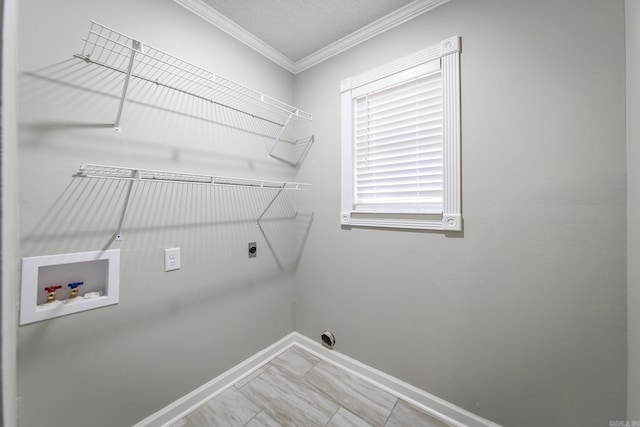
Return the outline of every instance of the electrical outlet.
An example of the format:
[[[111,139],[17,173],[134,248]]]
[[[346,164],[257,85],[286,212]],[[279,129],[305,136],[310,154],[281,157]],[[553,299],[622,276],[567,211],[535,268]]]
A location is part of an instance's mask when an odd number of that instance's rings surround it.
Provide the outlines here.
[[[180,253],[180,248],[169,248],[165,250],[165,271],[170,271],[177,270],[181,268]]]

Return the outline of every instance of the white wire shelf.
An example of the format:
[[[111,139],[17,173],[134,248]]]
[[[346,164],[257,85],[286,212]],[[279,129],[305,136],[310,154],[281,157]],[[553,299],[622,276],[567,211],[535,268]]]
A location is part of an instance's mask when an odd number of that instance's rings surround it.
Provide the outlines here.
[[[84,178],[95,178],[140,181],[162,182],[196,184],[220,186],[258,188],[276,190],[311,190],[311,184],[291,182],[224,177],[153,170],[145,169],[112,166],[89,164],[81,166],[73,176]]]
[[[90,21],[90,27],[81,52],[74,56],[87,62],[102,66],[126,75],[120,106],[114,127],[119,131],[119,124],[126,95],[129,78],[133,77],[184,93],[230,109],[280,126],[284,129],[291,120],[301,119],[312,120],[312,114],[294,107],[169,54],[94,21]]]
[[[270,201],[256,220],[256,226],[261,227],[260,222],[282,192],[293,190],[311,190],[311,184],[291,182],[224,177],[144,169],[90,164],[81,166],[72,176],[78,178],[89,178],[119,180],[129,181],[117,229],[113,236],[113,240],[123,240],[123,232],[122,232],[125,216],[131,195],[133,186],[136,181],[140,182],[171,183],[219,186],[228,187],[272,190],[274,194],[270,197]]]

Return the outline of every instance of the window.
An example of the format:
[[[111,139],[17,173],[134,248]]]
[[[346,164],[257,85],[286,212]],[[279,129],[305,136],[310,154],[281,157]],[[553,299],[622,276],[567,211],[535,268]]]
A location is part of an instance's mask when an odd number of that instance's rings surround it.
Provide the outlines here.
[[[460,114],[459,51],[460,39],[456,36],[430,47],[342,82],[342,182],[341,225],[352,226],[443,230],[457,231],[462,229],[460,179]]]

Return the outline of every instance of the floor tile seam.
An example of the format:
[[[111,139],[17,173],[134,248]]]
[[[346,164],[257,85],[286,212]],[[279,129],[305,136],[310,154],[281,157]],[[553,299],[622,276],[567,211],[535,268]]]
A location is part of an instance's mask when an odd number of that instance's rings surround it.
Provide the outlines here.
[[[301,378],[307,377],[306,376],[307,374],[314,369],[317,365],[317,363],[314,363],[313,366],[312,366],[301,375],[297,375]]]
[[[318,366],[322,362],[324,362],[335,368],[342,370],[348,374],[360,379],[372,386],[376,388],[386,392],[396,398],[400,398],[394,393],[390,393],[385,390],[381,388],[380,383],[372,379],[367,376],[353,370],[345,366],[339,362],[325,356],[310,349],[306,348],[300,344],[296,343],[293,343],[292,347],[297,347],[312,354],[312,355],[320,360],[315,364],[314,368]]]
[[[347,378],[350,381],[343,381],[339,378],[340,383],[348,384],[352,379],[361,380],[369,387],[370,387],[376,391],[386,394],[393,399],[393,403],[390,407],[386,407],[384,404],[375,401],[366,395],[355,390],[355,389],[359,388],[352,385],[348,386],[353,392],[359,394],[369,402],[379,408],[383,416],[386,411],[390,411],[385,415],[387,420],[400,399],[398,396],[387,392],[380,387],[376,383],[362,380],[358,375],[351,378],[351,373],[340,366],[329,361],[324,361],[328,364],[345,373],[349,378]],[[305,375],[305,381],[318,390],[322,391],[325,395],[329,395],[325,392]],[[365,421],[371,423],[360,415],[356,414],[352,411],[348,411],[353,413]],[[344,406],[341,402],[337,402],[339,405]],[[313,368],[317,368],[320,362]],[[313,370],[312,368],[309,373]],[[334,400],[333,397],[329,396]]]
[[[395,400],[393,407],[394,410],[399,400],[400,400],[413,407],[432,416],[429,412],[422,409],[423,405],[415,401],[401,392],[384,385],[367,375],[357,371],[316,351],[297,342],[293,342],[292,347],[297,347],[308,352],[319,359],[324,362],[334,367],[345,371],[347,374],[352,375],[373,387],[380,390],[394,398]]]
[[[241,394],[253,404],[257,406],[256,407],[260,408],[260,411],[254,417],[258,415],[260,412],[265,411],[265,409],[260,403],[255,401],[249,396],[247,394],[243,389],[256,379],[258,378],[256,376],[256,378],[249,382],[245,384],[240,388],[237,389],[240,394]],[[247,423],[250,422],[249,420]]]
[[[320,358],[310,353],[303,348],[298,345],[299,344],[294,343],[291,348],[304,358],[306,360],[313,365],[309,370],[310,370],[317,366],[323,359]],[[312,359],[307,356],[310,356],[314,359]]]
[[[266,365],[271,365],[273,361],[282,355],[282,354],[291,349],[298,346],[295,342],[293,342],[286,345],[281,349],[277,351],[268,358],[252,368],[249,372],[245,374],[240,378],[236,379],[233,383],[229,384],[226,388],[230,387],[234,387],[239,390],[241,387],[237,387],[237,384],[244,382],[246,378],[261,370],[266,370]],[[246,385],[245,383],[242,387]]]
[[[384,424],[377,426],[374,424],[365,419],[360,415],[352,411],[345,407],[342,407],[343,409],[364,422],[368,425],[372,427],[382,427],[385,425]],[[385,422],[386,424],[386,419]]]
[[[319,362],[313,361],[309,359],[303,354],[298,351],[297,352],[293,346],[291,351],[295,352],[298,356],[302,358],[305,362],[311,366],[302,373],[301,374],[293,370],[287,369],[287,366],[292,366],[292,363],[285,363],[286,361],[279,360],[278,363],[273,363],[281,356],[287,352],[283,352],[279,357],[273,359],[268,363],[273,366],[281,368],[280,371],[289,373],[297,377],[303,377],[308,372],[314,368]]]
[[[305,348],[301,345],[297,343],[294,342],[290,348],[302,355],[309,360],[309,358],[313,358],[313,363],[315,364],[319,363],[322,359],[319,357],[311,353]]]
[[[272,365],[257,377],[243,386],[239,391],[246,398],[264,412],[269,413],[269,406],[268,402],[264,402],[264,405],[251,399],[244,390],[244,388],[249,386],[252,382],[257,380],[258,378],[271,369],[277,370],[286,381],[292,383],[294,379],[299,384],[294,384],[298,387],[302,387],[306,390],[314,391],[318,393],[317,389],[308,387],[310,384],[305,381],[302,381],[303,378],[290,372],[277,365]],[[341,407],[340,403],[323,392],[322,391],[321,396],[327,399],[338,408],[336,411]],[[313,401],[311,401],[307,395],[299,396],[313,406]]]
[[[332,414],[324,425],[325,427],[330,423],[340,410],[342,408],[343,408],[342,406],[338,404],[338,407],[334,413]]]
[[[327,398],[334,402],[338,405],[338,409],[332,416],[327,423],[328,424],[341,408],[355,416],[370,425],[375,426],[376,424],[370,420],[367,417],[357,413],[344,406],[343,404],[322,388],[314,383],[305,376],[305,383]],[[393,395],[394,402],[388,414],[386,415],[384,423],[379,426],[382,427],[386,423],[389,418],[399,399]],[[385,407],[381,409],[386,410]]]
[[[382,427],[387,426],[387,425],[392,415],[401,399],[399,398],[397,398],[395,403],[394,403],[393,407],[389,413]]]
[[[261,376],[262,374],[267,372],[268,370],[273,369],[277,370],[283,377],[287,378],[287,376],[290,376],[296,379],[301,380],[303,379],[306,374],[306,373],[302,375],[297,375],[297,374],[286,369],[280,366],[275,364],[271,364],[270,368],[265,369],[263,373],[262,373],[257,377],[254,380]]]
[[[308,371],[301,379],[306,386],[310,387],[321,394],[325,397],[336,403],[338,406],[337,412],[343,405],[339,402],[332,396],[326,391],[312,382],[307,376],[311,371],[317,367],[317,363],[313,368]],[[332,417],[336,415],[334,413]]]
[[[255,412],[255,414],[248,420],[243,424],[245,424],[249,422],[258,415],[265,410],[260,406],[258,405],[252,400],[247,397],[237,389],[233,388],[234,393],[236,393],[243,398],[249,403],[254,406],[252,407],[254,408],[244,408],[243,410],[250,412],[256,411]],[[236,397],[234,395],[234,401]]]
[[[274,357],[274,358],[270,360],[266,363],[259,367],[255,372],[261,371],[256,376],[249,381],[245,382],[241,387],[236,387],[236,384],[243,382],[241,381],[236,381],[233,385],[237,390],[241,390],[256,380],[260,377],[270,369],[272,368],[276,368],[277,369],[278,367],[272,363],[277,357]]]
[[[271,418],[271,416],[267,410],[267,408],[258,402],[256,402],[253,400],[242,391],[244,390],[239,390],[240,394],[241,393],[249,400],[255,405],[260,408],[260,410],[252,419],[247,421],[248,422],[243,425],[243,427],[249,424],[253,418],[256,418],[259,414],[263,412],[270,416]],[[241,388],[244,388],[250,384],[248,383]]]
[[[254,416],[245,423],[244,422],[243,427],[247,426],[253,420],[257,417],[258,417],[259,414],[264,412],[264,409],[261,408]],[[255,405],[255,402],[251,402],[254,403]]]

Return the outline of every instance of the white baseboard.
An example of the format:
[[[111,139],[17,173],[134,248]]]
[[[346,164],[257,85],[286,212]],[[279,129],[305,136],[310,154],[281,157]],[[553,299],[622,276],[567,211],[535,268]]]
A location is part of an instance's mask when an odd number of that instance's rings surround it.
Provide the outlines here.
[[[371,383],[393,395],[415,406],[446,423],[456,427],[500,427],[499,425],[415,387],[407,383],[340,353],[326,348],[320,344],[298,333],[294,332],[288,336],[293,335],[295,339],[294,344],[315,355]]]
[[[134,425],[133,427],[161,427],[166,426],[180,419],[205,402],[252,373],[291,347],[296,346],[363,379],[381,388],[391,394],[417,407],[433,416],[454,427],[500,427],[499,425],[417,388],[407,383],[382,372],[340,353],[324,347],[320,344],[296,332],[292,332],[280,340],[159,411]]]
[[[132,427],[159,427],[168,425],[176,421],[192,411],[203,403],[221,393],[234,384],[255,371],[295,344],[297,333],[290,333],[285,337],[225,372],[205,384],[162,409],[137,423]]]

